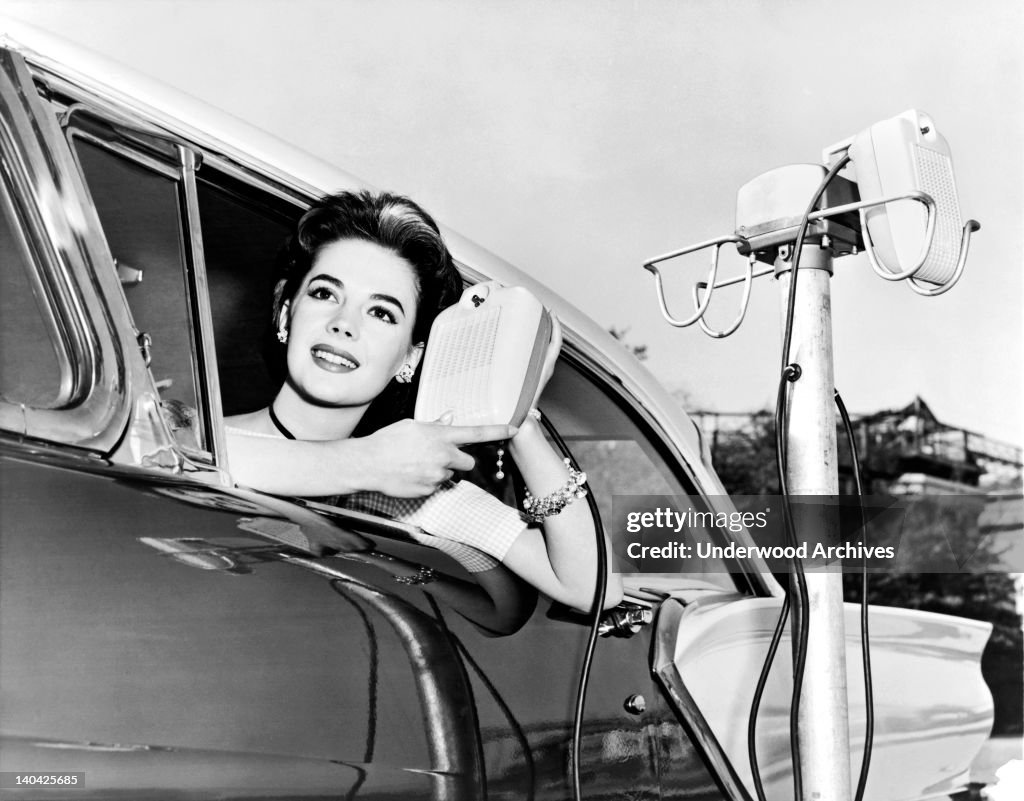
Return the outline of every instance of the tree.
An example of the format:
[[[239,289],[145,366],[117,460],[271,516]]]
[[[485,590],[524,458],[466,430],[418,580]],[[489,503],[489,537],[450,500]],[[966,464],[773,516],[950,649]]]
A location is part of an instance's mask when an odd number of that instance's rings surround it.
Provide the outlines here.
[[[779,494],[779,487],[775,452],[775,424],[773,415],[768,410],[752,414],[747,425],[738,430],[705,432],[711,437],[711,449],[713,464],[718,475],[729,494],[741,496],[774,495]]]

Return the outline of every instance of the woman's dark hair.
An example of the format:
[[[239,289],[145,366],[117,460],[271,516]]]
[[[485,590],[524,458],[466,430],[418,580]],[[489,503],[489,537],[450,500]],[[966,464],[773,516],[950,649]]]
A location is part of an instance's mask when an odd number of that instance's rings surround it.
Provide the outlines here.
[[[462,291],[461,280],[434,220],[415,202],[400,195],[362,191],[329,195],[316,202],[298,221],[295,232],[286,243],[282,277],[286,282],[277,304],[294,297],[322,249],[340,240],[353,239],[368,241],[392,251],[410,264],[416,278],[417,312],[412,334],[414,343],[425,341],[434,318],[439,311],[457,301]]]
[[[328,195],[316,202],[298,221],[294,232],[284,244],[278,281],[284,280],[283,290],[276,293],[273,319],[276,320],[284,302],[295,296],[321,251],[337,241],[351,239],[368,241],[394,252],[411,266],[415,279],[417,305],[412,334],[413,343],[425,342],[434,319],[440,311],[456,302],[462,291],[462,281],[433,218],[417,204],[406,197],[386,192],[376,193],[361,191]],[[418,380],[418,373],[411,384],[400,384],[393,380],[370,406],[355,432],[355,436],[365,435],[402,418],[411,416]]]

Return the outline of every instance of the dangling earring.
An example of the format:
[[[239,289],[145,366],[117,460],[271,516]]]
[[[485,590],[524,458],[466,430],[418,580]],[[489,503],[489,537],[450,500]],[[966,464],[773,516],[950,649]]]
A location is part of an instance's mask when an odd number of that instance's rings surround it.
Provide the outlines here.
[[[504,446],[498,446],[496,456],[496,466],[495,479],[500,481],[504,479],[505,475],[503,468],[503,459],[505,452]]]
[[[414,375],[414,369],[411,364],[405,363],[396,375],[395,378],[398,383],[407,384],[411,382]]]
[[[288,327],[288,312],[290,301],[285,301],[282,305],[279,315],[279,323],[277,333],[277,339],[282,344],[286,344],[289,336]]]

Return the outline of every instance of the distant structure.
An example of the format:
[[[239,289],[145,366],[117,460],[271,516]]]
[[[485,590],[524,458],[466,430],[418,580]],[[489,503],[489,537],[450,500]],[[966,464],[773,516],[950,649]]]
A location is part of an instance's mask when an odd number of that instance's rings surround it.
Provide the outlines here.
[[[964,429],[940,422],[922,398],[917,397],[906,407],[859,416],[852,420],[861,467],[865,492],[915,495],[930,494],[961,494],[984,495],[1021,492],[1023,457],[1022,448]],[[707,437],[713,458],[720,443],[731,437],[751,430],[768,416],[768,412],[736,413],[691,411]],[[852,494],[854,485],[851,455],[844,432],[840,429],[838,439],[840,493]]]
[[[970,431],[940,422],[922,398],[916,397],[907,407],[862,416],[853,422],[865,485],[872,491],[885,490],[894,494],[984,494],[1021,487],[1023,449]],[[840,438],[839,458],[841,478],[846,484],[841,491],[852,492],[852,464],[845,438]]]

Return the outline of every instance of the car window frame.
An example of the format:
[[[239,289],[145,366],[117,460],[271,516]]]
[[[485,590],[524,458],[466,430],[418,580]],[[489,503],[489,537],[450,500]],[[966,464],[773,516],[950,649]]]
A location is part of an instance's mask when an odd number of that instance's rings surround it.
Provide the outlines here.
[[[203,366],[197,373],[202,385],[199,398],[208,436],[208,451],[194,454],[191,450],[184,451],[176,441],[173,447],[185,456],[184,465],[188,472],[213,471],[204,479],[231,486],[226,429],[221,401],[220,383],[199,211],[196,172],[205,165],[261,193],[294,205],[301,213],[313,202],[316,192],[313,187],[304,185],[298,189],[239,162],[208,146],[177,135],[135,110],[94,94],[88,89],[40,64],[28,63],[28,68],[48,104],[48,114],[63,141],[86,207],[95,222],[94,231],[102,230],[70,142],[67,124],[77,114],[87,115],[112,128],[143,139],[147,137],[178,148],[181,157],[184,203],[181,210],[188,230],[183,242],[191,262],[189,266],[188,298],[192,319],[198,319],[200,326],[193,333],[193,355]],[[128,331],[134,331],[129,302],[112,266],[108,271],[108,298],[119,298],[118,309]],[[119,148],[101,138],[100,145],[149,168],[155,167],[154,160],[135,149],[124,146]],[[101,234],[98,239],[110,265],[114,259]],[[143,364],[143,378],[152,387],[154,378]],[[177,172],[168,175],[166,161],[157,159],[164,175],[177,178]]]
[[[130,418],[130,386],[135,378],[117,335],[123,324],[103,300],[113,283],[102,265],[109,259],[86,193],[54,117],[44,101],[23,56],[13,50],[0,47],[0,86],[4,109],[0,133],[8,167],[5,179],[23,241],[32,252],[32,280],[41,292],[37,297],[56,325],[55,338],[62,375],[60,402],[48,409],[0,400],[0,425],[7,434],[102,452],[113,451]]]
[[[138,121],[125,119],[120,115],[80,101],[68,107],[61,116],[60,124],[79,172],[85,178],[74,140],[86,142],[175,182],[181,217],[178,231],[184,260],[182,288],[189,318],[190,356],[195,380],[197,412],[205,444],[205,448],[192,448],[177,444],[191,462],[228,470],[226,436],[223,429],[219,377],[213,340],[213,328],[199,214],[195,174],[202,163],[202,154],[193,146],[178,138],[154,129]],[[144,145],[147,139],[171,148],[177,161],[148,154]],[[86,127],[90,119],[110,128],[110,139]],[[118,287],[126,308],[132,308],[119,281]],[[129,143],[132,138],[137,140],[134,147]]]

